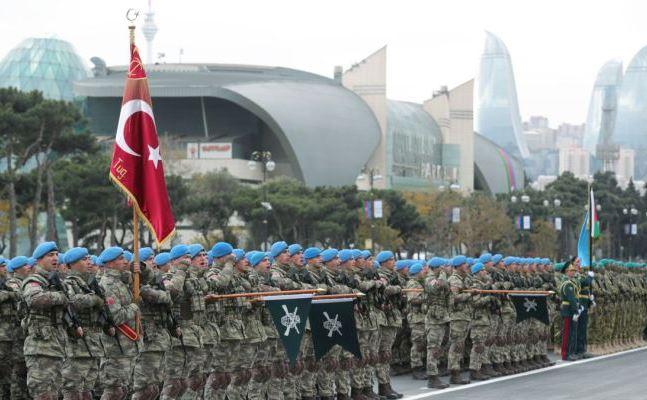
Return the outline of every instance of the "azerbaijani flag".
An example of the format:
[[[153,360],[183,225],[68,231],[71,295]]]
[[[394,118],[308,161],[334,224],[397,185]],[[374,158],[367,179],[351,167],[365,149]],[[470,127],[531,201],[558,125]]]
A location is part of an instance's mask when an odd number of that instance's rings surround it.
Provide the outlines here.
[[[597,213],[594,196],[592,186],[589,190],[589,214],[590,212],[589,218],[591,225],[590,233],[590,237],[594,239],[600,237],[600,225]]]

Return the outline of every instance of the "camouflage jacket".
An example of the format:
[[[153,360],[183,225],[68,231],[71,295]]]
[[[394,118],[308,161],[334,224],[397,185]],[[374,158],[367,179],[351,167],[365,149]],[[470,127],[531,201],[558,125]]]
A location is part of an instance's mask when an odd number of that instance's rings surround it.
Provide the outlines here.
[[[36,355],[62,358],[66,357],[67,333],[63,321],[64,308],[68,305],[68,300],[65,294],[50,286],[47,278],[49,273],[40,266],[35,266],[32,275],[24,279],[21,287],[23,298],[29,311],[27,319],[27,335],[24,345],[24,356]]]
[[[27,314],[26,305],[22,298],[21,292],[22,280],[18,275],[5,280],[4,287],[0,287],[0,342],[7,341],[24,340],[25,336],[24,331],[20,328],[23,320]]]
[[[171,275],[165,275],[164,280],[164,284],[171,294],[173,302],[173,312],[178,318],[182,331],[184,346],[192,348],[200,348],[203,344],[203,330],[201,325],[206,319],[206,307],[204,298],[208,290],[206,281],[200,279],[191,266],[186,270],[177,270]],[[172,347],[181,347],[183,343],[177,338],[172,338]]]
[[[461,292],[464,290],[469,288],[465,281],[467,278],[457,271],[454,271],[448,280],[451,292],[450,303],[450,320],[455,321],[459,320],[466,321],[470,321],[472,317],[472,313],[471,300],[472,294]]]
[[[173,321],[174,317],[170,292],[166,290],[164,276],[160,275],[152,281],[147,282],[142,285],[140,290],[141,300],[140,304],[142,331],[142,347],[140,352],[163,352],[168,351],[171,347],[171,340],[170,331],[173,327]],[[159,285],[154,281],[159,278]]]
[[[381,295],[383,286],[383,282],[380,280],[379,275],[373,267],[359,270],[357,276],[357,289],[367,296],[358,298],[357,303],[358,309],[362,316],[362,324],[358,326],[358,330],[371,331],[379,329],[380,324],[380,320],[385,320],[384,312],[376,306],[381,300]]]
[[[103,302],[100,297],[93,293],[84,279],[77,271],[70,271],[66,276],[64,284],[70,303],[70,310],[72,310],[78,319],[84,331],[85,343],[79,338],[72,334],[68,334],[68,339],[69,347],[68,354],[73,357],[78,358],[86,358],[91,356],[85,346],[86,342],[94,358],[98,358],[103,356],[103,348],[101,343],[102,327],[98,324],[99,316],[103,307]]]
[[[129,279],[129,274],[117,270],[105,269],[103,274],[99,283],[105,293],[106,303],[114,321],[115,325],[127,324],[131,329],[136,330],[135,322],[139,309],[137,305],[133,303],[132,293],[128,284]],[[119,333],[120,337],[120,343],[123,350],[123,355],[115,339],[104,332],[102,337],[102,341],[106,357],[120,357],[124,356],[133,357],[138,354],[137,342],[131,340]]]
[[[425,324],[444,324],[450,322],[449,314],[450,298],[451,294],[447,277],[446,272],[440,269],[434,271],[426,278],[424,286],[427,305],[427,312],[425,318]]]
[[[472,313],[472,326],[490,326],[490,306],[495,298],[489,294],[476,294],[471,297]],[[491,288],[491,286],[487,279],[484,279],[477,275],[473,275],[466,278],[469,283],[470,289],[487,290]]]
[[[408,324],[424,324],[428,308],[427,295],[424,291],[420,292],[411,291],[406,293],[407,305],[406,309],[407,317]],[[424,289],[424,279],[412,278],[407,282],[406,287],[408,289]]]
[[[282,265],[274,262],[270,268],[270,277],[268,281],[272,283],[270,284],[282,290],[294,290],[299,289],[301,285],[296,281],[291,278],[291,276],[295,278],[295,274],[290,274],[291,265]]]
[[[384,288],[384,300],[381,306],[384,313],[385,320],[380,321],[382,326],[395,327],[401,327],[403,318],[402,311],[404,303],[404,299],[402,295],[402,287],[406,284],[399,273],[385,268],[379,268],[378,273],[383,282],[386,282]]]

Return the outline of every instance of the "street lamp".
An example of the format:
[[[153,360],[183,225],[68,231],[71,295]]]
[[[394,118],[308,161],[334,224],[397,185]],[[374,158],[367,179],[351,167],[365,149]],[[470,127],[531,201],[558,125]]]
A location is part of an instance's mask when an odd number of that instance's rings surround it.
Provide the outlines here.
[[[265,210],[265,217],[263,221],[264,229],[263,250],[267,251],[269,247],[268,245],[269,233],[268,223],[269,213],[272,209],[271,203],[268,202],[267,193],[267,189],[265,184],[267,179],[267,173],[275,170],[276,164],[272,159],[272,155],[270,151],[252,151],[250,159],[248,163],[249,170],[256,170],[257,163],[261,163],[263,171],[262,185],[263,193],[263,200],[261,204]]]
[[[370,211],[371,244],[371,248],[372,252],[375,252],[375,221],[374,223],[375,215],[374,186],[375,180],[376,182],[384,178],[380,174],[379,169],[375,168],[370,168],[365,165],[362,169],[360,174],[358,177],[359,180],[364,180],[368,175],[369,183],[369,201],[371,202]]]

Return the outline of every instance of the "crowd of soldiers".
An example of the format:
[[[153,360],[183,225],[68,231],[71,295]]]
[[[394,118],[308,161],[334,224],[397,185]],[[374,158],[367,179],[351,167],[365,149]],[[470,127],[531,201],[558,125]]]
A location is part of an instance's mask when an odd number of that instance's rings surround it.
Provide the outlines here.
[[[328,400],[393,400],[403,397],[391,387],[391,367],[411,366],[414,379],[426,379],[430,388],[442,389],[449,386],[441,377],[449,374],[449,384],[461,384],[553,365],[547,354],[565,324],[577,324],[587,332],[583,320],[590,319],[589,341],[599,351],[640,344],[647,319],[647,289],[643,265],[625,269],[613,260],[602,260],[588,273],[579,274],[576,263],[553,265],[548,259],[507,257],[485,253],[474,259],[463,256],[425,260],[397,260],[391,251],[383,251],[374,256],[367,250],[303,248],[299,244],[273,243],[269,252],[247,252],[220,241],[208,252],[199,244],[174,246],[170,251],[156,254],[149,247],[138,250],[139,263],[134,263],[132,252],[113,246],[94,257],[84,248],[74,248],[61,255],[55,242],[44,242],[35,249],[31,258],[0,259],[0,380],[3,398],[48,400],[131,399]],[[246,297],[213,301],[213,295],[291,290],[317,289],[324,294],[364,293],[355,300],[354,315],[361,352],[361,360],[337,346],[316,361],[310,332],[306,330],[297,363],[289,365],[273,321],[263,302]],[[482,293],[477,290],[537,290],[557,292],[550,300],[551,326],[532,319],[516,322],[516,310],[507,294]],[[586,338],[579,337],[585,348],[568,350],[567,360],[587,355]],[[140,299],[132,298],[136,278],[140,278]]]

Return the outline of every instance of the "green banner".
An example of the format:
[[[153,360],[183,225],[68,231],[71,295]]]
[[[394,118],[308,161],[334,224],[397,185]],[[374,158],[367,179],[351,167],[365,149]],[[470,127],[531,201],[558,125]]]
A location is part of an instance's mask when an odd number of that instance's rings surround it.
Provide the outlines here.
[[[353,299],[331,299],[327,300],[313,300],[309,317],[315,356],[317,360],[321,359],[333,346],[338,345],[344,349],[355,355],[358,359],[362,359],[357,333],[353,310]]]
[[[526,319],[534,318],[548,325],[550,324],[547,305],[547,299],[546,295],[518,295],[510,294],[509,296],[515,306],[517,317],[516,321],[520,322]]]
[[[269,296],[264,298],[265,304],[270,313],[291,365],[294,365],[298,356],[301,342],[304,333],[313,295],[311,294],[301,294],[299,295],[287,295]]]

